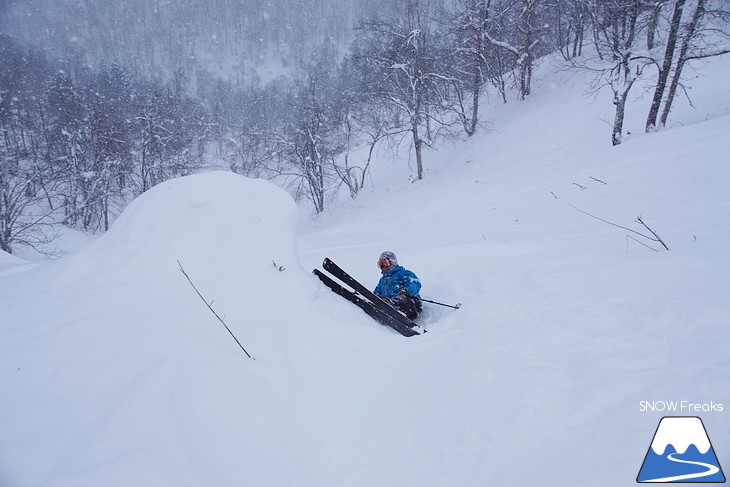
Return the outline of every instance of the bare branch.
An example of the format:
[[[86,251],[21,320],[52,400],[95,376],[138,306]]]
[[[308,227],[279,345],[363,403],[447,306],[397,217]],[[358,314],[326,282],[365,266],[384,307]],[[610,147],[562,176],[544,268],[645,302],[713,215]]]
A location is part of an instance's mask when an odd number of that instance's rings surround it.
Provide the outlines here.
[[[639,216],[636,221],[646,228],[655,238],[657,242],[658,242],[667,250],[669,250],[667,246],[655,231],[646,225],[640,216]]]
[[[221,322],[228,332],[234,339],[238,345],[248,357],[254,360],[256,359],[249,354],[236,337],[225,322],[216,312],[211,306],[213,302],[212,300],[209,305],[209,303],[202,295],[192,281],[188,274],[187,274],[179,260],[177,262],[180,268],[180,270],[183,274],[201,299],[220,322]]]
[[[605,223],[612,226],[625,230],[649,240],[660,243],[666,250],[669,250],[665,243],[659,237],[655,231],[651,229],[642,221],[640,216],[637,220],[637,223],[639,223],[647,229],[654,236],[650,236],[627,227],[620,225],[614,223],[579,209],[572,204],[568,206],[570,206],[577,211],[590,217]]]

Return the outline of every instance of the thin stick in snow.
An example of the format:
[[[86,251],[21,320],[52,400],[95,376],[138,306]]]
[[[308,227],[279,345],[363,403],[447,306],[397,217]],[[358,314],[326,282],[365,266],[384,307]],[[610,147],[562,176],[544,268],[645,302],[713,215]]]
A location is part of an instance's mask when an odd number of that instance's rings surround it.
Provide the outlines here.
[[[648,227],[643,221],[641,217],[642,216],[639,216],[636,221],[646,228],[655,238],[654,240],[660,243],[665,249],[665,250],[669,250],[667,246],[655,231]]]
[[[234,339],[243,352],[251,359],[255,360],[255,358],[248,353],[237,338],[233,333],[225,322],[215,311],[212,307],[213,300],[209,304],[199,291],[192,281],[188,274],[187,274],[179,260],[178,259],[178,263],[181,271],[201,299],[220,322],[221,322],[228,332]]]
[[[619,225],[604,219],[591,214],[585,211],[579,209],[572,204],[568,206],[570,206],[577,211],[581,213],[603,222],[610,225],[633,233],[649,240],[660,243],[666,250],[669,250],[667,246],[654,230],[650,229],[642,220],[640,216],[636,221],[645,227],[653,236],[653,237],[642,233],[624,226]]]

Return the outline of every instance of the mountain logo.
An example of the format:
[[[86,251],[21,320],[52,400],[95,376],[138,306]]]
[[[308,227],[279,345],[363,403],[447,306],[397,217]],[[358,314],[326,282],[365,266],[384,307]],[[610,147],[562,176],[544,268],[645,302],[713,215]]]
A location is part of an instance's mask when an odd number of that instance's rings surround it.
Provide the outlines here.
[[[706,431],[704,425],[699,417],[674,417],[668,416],[661,419],[636,480],[639,483],[689,482],[696,483],[724,483],[726,480]]]

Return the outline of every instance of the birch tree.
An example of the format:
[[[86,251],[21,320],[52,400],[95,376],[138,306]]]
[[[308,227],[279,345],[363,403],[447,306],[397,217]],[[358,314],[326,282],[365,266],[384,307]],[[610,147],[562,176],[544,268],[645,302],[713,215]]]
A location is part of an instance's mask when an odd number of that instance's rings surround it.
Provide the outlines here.
[[[658,78],[649,112],[647,118],[645,128],[646,132],[650,132],[654,131],[661,103],[667,84],[667,82],[675,55],[678,34],[685,2],[685,0],[675,0],[672,18],[668,35],[664,56],[658,71]],[[703,4],[703,0],[699,1]]]
[[[612,93],[612,101],[615,107],[615,113],[612,128],[611,141],[614,146],[622,143],[624,118],[627,100],[630,92],[637,80],[641,79],[645,66],[650,62],[637,44],[637,39],[642,27],[642,16],[645,12],[642,0],[609,0],[591,5],[590,13],[593,29],[593,39],[595,46],[595,55],[579,59],[575,58],[571,60],[572,66],[596,73],[592,86],[597,91],[608,86]]]
[[[673,71],[672,77],[664,103],[659,123],[660,128],[665,126],[674,100],[681,83],[681,77],[686,64],[693,61],[705,59],[730,53],[730,30],[728,26],[730,22],[730,9],[724,4],[720,2],[708,9],[708,0],[697,0],[691,18],[678,32],[678,41],[681,45]]]

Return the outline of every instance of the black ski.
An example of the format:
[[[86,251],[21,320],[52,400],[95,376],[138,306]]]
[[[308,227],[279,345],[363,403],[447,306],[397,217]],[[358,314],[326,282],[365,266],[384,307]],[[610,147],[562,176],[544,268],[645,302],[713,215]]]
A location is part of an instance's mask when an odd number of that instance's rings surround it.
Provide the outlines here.
[[[315,268],[313,272],[324,284],[337,294],[354,303],[370,316],[374,319],[382,324],[389,326],[401,334],[407,337],[420,334],[417,331],[407,326],[399,320],[393,318],[377,307],[372,303],[356,293],[347,289],[322,272]]]
[[[323,262],[324,269],[354,289],[357,293],[370,302],[377,308],[394,320],[398,321],[408,328],[413,330],[417,335],[424,331],[418,325],[394,308],[389,304],[381,299],[371,291],[360,283],[327,257]]]

